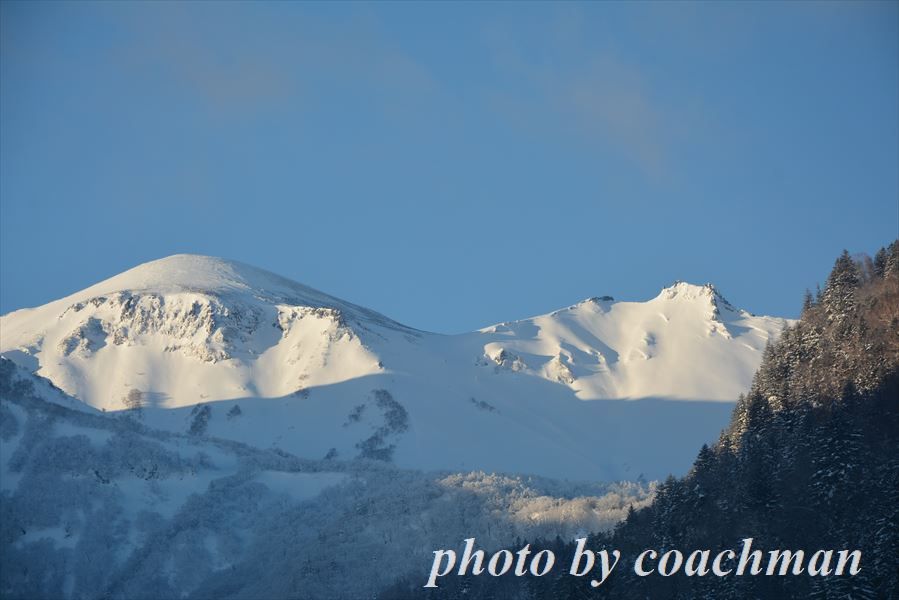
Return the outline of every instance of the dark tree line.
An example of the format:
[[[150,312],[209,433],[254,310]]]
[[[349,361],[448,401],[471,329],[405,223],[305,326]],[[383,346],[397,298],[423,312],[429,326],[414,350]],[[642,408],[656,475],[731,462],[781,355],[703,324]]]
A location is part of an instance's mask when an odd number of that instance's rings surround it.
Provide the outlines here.
[[[806,294],[801,320],[767,348],[751,389],[739,400],[728,428],[714,445],[702,447],[690,472],[681,479],[670,478],[661,484],[652,506],[633,512],[613,532],[591,536],[587,547],[622,550],[621,564],[599,590],[590,588],[588,578],[571,577],[566,573],[575,544],[559,540],[531,546],[552,548],[558,558],[556,568],[545,577],[443,577],[437,590],[423,590],[421,577],[401,580],[382,593],[382,598],[420,597],[489,599],[522,598],[899,598],[899,240],[872,257],[852,257],[845,251],[837,260],[823,290]],[[745,537],[754,537],[754,547],[762,549],[803,549],[809,553],[822,549],[860,549],[863,555],[861,572],[854,576],[704,576],[638,577],[629,566],[643,549],[713,550],[740,549]]]

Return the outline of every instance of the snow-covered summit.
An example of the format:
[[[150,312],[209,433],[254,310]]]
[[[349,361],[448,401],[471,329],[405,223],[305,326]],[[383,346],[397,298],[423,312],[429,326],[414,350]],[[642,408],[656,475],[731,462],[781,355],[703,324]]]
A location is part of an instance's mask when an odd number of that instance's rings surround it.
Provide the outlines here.
[[[216,257],[190,254],[177,254],[142,264],[90,287],[84,292],[105,293],[128,290],[133,291],[151,290],[156,292],[177,291],[249,291],[256,294],[289,293],[307,293],[312,290],[270,272],[235,261]]]
[[[671,285],[662,289],[656,299],[706,302],[733,312],[739,312],[720,292],[712,283],[707,283],[703,285],[698,285],[678,280]]]
[[[119,292],[168,294],[189,292],[222,295],[241,295],[277,303],[303,304],[312,306],[331,307],[344,305],[359,308],[349,303],[271,272],[236,261],[215,257],[190,254],[177,254],[142,264],[96,284],[80,292],[75,296],[99,296]]]
[[[2,317],[2,351],[12,359],[39,372],[61,388],[88,403],[104,409],[121,408],[125,396],[135,387],[167,407],[245,395],[274,396],[292,393],[312,385],[330,383],[379,371],[379,361],[368,345],[382,342],[389,333],[414,338],[421,334],[382,315],[255,267],[220,258],[181,254],[143,264],[62,299],[37,308],[18,311]]]
[[[765,345],[783,329],[786,321],[780,318],[757,316],[734,307],[711,284],[697,285],[679,281],[664,289],[654,298],[644,302],[615,301],[611,296],[592,298],[546,315],[496,325],[480,330],[480,343],[487,339],[484,363],[495,362],[498,369],[533,374],[569,386],[580,399],[661,397],[686,400],[733,400],[748,387]]]
[[[411,330],[374,311],[334,297],[271,272],[236,261],[215,257],[191,254],[177,254],[142,264],[53,303],[51,305],[66,304],[78,308],[87,303],[98,304],[113,296],[138,297],[144,295],[159,297],[187,296],[191,295],[209,298],[219,298],[238,303],[298,306],[336,309],[349,316],[387,326]]]

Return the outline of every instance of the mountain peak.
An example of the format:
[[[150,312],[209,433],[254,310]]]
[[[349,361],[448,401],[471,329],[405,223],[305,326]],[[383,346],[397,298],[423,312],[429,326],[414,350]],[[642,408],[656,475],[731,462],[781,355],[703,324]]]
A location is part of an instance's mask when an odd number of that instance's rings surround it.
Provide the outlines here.
[[[676,280],[670,285],[661,289],[660,296],[670,299],[677,297],[688,299],[692,299],[700,297],[708,297],[718,292],[713,284],[707,283],[703,285],[695,284],[681,280]]]
[[[669,300],[673,299],[688,300],[707,299],[716,304],[720,302],[727,307],[734,308],[724,297],[712,283],[708,283],[700,285],[678,280],[671,285],[662,289],[657,298]]]
[[[206,360],[226,358],[242,349],[261,350],[251,338],[261,331],[261,324],[272,324],[283,331],[286,324],[307,313],[314,314],[344,331],[376,335],[372,329],[388,329],[414,336],[421,334],[370,309],[342,300],[265,270],[236,261],[204,255],[178,254],[142,264],[54,302],[35,308],[4,315],[5,338],[19,340],[16,345],[33,346],[44,337],[40,323],[46,323],[48,315],[60,322],[64,315],[73,315],[61,342],[65,355],[84,345],[87,350],[104,347],[108,337],[116,344],[131,342],[146,333],[163,333],[169,348],[191,347]],[[17,322],[15,329],[6,323]]]
[[[217,257],[192,254],[178,254],[144,263],[92,286],[89,290],[101,293],[149,290],[158,292],[181,291],[214,292],[243,291],[260,295],[321,294],[305,286],[270,272],[240,262]]]
[[[391,327],[407,328],[372,310],[356,305],[268,271],[234,260],[195,254],[177,254],[142,264],[98,283],[63,300],[70,302],[74,300],[88,301],[95,298],[122,293],[148,293],[152,294],[187,293],[236,298],[246,301],[320,308],[334,308],[359,319],[372,320]]]

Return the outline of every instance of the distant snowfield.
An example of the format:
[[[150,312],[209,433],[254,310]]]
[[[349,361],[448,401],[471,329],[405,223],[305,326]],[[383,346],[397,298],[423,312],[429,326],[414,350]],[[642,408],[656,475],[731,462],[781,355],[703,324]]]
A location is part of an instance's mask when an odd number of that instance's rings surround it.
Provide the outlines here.
[[[199,433],[263,448],[278,448],[304,458],[372,458],[413,469],[523,473],[578,480],[656,479],[685,472],[702,443],[712,441],[727,422],[734,400],[748,388],[765,346],[788,323],[784,319],[751,315],[728,304],[713,287],[677,283],[647,302],[617,302],[607,297],[590,299],[553,313],[458,335],[442,335],[414,330],[379,314],[247,265],[210,257],[178,255],[143,265],[58,301],[0,317],[0,353],[96,410],[119,411],[139,399],[143,424],[166,431]]]

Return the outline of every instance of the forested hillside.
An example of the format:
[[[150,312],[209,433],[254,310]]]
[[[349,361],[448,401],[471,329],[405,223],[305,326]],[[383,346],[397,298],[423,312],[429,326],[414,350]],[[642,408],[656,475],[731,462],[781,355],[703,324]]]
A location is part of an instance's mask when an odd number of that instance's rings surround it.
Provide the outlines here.
[[[612,534],[591,536],[587,547],[622,550],[621,564],[599,590],[591,589],[588,580],[567,574],[575,544],[558,542],[549,545],[560,559],[552,573],[544,577],[445,577],[437,590],[422,590],[418,581],[401,581],[381,595],[386,599],[408,596],[446,597],[491,598],[545,597],[583,598],[600,595],[604,598],[895,598],[899,592],[899,287],[899,241],[870,257],[839,256],[823,290],[806,296],[801,321],[785,330],[778,342],[768,347],[751,389],[739,401],[727,430],[712,447],[703,446],[689,474],[681,479],[670,478],[660,486],[652,505],[632,512]],[[861,549],[861,572],[854,576],[689,576],[685,575],[637,577],[630,565],[643,549],[713,550],[740,549],[744,538],[754,537],[754,547],[764,549]]]

